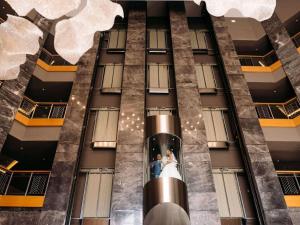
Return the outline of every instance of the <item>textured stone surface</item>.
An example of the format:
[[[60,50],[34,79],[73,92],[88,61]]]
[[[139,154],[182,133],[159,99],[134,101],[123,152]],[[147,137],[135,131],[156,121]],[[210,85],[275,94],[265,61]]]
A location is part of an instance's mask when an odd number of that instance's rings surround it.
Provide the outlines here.
[[[24,96],[24,93],[26,89],[30,79],[34,71],[35,65],[36,67],[36,62],[41,52],[41,47],[37,54],[32,56],[28,54],[25,64],[21,65],[21,69],[18,78],[14,80],[10,80],[4,81],[0,89],[0,148],[0,152],[4,144],[7,136],[11,128],[16,114]],[[52,24],[48,21],[44,19],[39,16],[32,22],[37,25],[43,32],[43,39],[40,39],[40,46],[43,46],[48,34]]]
[[[211,163],[204,124],[202,117],[201,102],[199,93],[197,87],[194,58],[191,46],[188,24],[183,5],[182,4],[170,5],[170,19],[173,54],[177,93],[179,114],[183,128],[182,131],[182,145],[185,173],[185,177],[188,190],[188,200],[189,202],[191,225],[219,225],[220,221],[214,184],[213,180]],[[193,124],[193,129],[189,128]]]
[[[283,224],[288,225],[292,224],[284,199],[284,198],[274,166],[260,126],[256,114],[254,105],[250,95],[244,75],[241,72],[241,67],[230,35],[225,21],[223,17],[211,17],[219,49],[223,63],[236,111],[239,124],[244,142],[245,148],[243,153],[246,154],[250,171],[253,175],[252,180],[258,194],[257,198],[260,204],[263,217],[265,224],[272,225]]]
[[[289,208],[289,212],[294,225],[296,225],[300,224],[300,208]]]
[[[275,50],[277,55],[281,62],[284,70],[294,89],[299,100],[300,98],[300,55],[295,46],[286,29],[284,25],[280,20],[275,12],[272,17],[267,20],[262,22],[262,26],[263,26]]]
[[[142,225],[143,209],[143,155],[144,133],[144,126],[145,84],[145,52],[146,48],[145,44],[146,32],[146,9],[142,7],[138,9],[129,9],[128,24],[126,48],[121,100],[119,126],[118,127],[118,135],[117,150],[115,168],[115,174],[112,197],[111,225]],[[122,122],[123,120],[127,121],[127,117],[132,122],[138,122],[140,126],[139,129],[124,126]]]

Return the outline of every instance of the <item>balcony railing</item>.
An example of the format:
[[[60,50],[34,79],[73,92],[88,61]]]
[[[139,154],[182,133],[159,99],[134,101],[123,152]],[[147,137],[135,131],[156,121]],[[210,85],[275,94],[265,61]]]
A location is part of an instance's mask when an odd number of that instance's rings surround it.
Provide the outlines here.
[[[292,37],[292,39],[297,48],[299,48],[300,46],[300,32],[296,34]]]
[[[53,66],[70,66],[71,64],[65,60],[60,56],[58,54],[54,54],[48,51],[47,49],[43,48],[42,50],[39,58],[48,64],[48,65]]]
[[[21,113],[27,117],[31,119],[45,118],[48,119],[60,119],[64,118],[67,106],[67,103],[61,103],[57,102],[53,103],[49,102],[35,102],[30,99],[26,97],[24,97],[22,102],[18,110]]]
[[[258,117],[262,119],[293,119],[300,115],[300,104],[297,98],[294,98],[285,103],[256,103],[256,109]]]
[[[278,175],[278,177],[283,191],[284,195],[300,195],[300,173],[293,172],[287,173],[281,173],[279,170]]]
[[[44,196],[46,192],[48,186],[50,175],[50,171],[8,171],[5,173],[0,173],[0,195],[7,195],[28,196]]]
[[[273,50],[263,56],[247,55],[239,55],[239,59],[242,66],[260,66],[265,67],[270,66],[279,60],[278,59],[278,58],[275,51]]]

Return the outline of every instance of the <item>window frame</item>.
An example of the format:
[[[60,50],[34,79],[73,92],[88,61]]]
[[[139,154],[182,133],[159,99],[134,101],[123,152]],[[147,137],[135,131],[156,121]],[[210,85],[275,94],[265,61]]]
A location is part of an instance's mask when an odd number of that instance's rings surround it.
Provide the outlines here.
[[[214,64],[212,63],[204,64],[199,63],[195,64],[196,75],[197,79],[197,83],[198,89],[200,94],[216,94],[219,88],[220,89],[221,89],[218,84],[216,77],[216,74],[215,69],[218,69],[218,64]],[[205,74],[203,68],[205,66],[209,66],[211,69],[212,73],[212,77],[214,84],[215,87],[207,87],[207,86],[206,83]],[[196,67],[201,67],[202,72],[203,76],[203,81],[204,79],[205,85],[206,87],[201,87],[200,88],[199,83],[201,83],[198,79],[198,75]],[[201,76],[200,74],[199,76]]]
[[[147,29],[147,49],[149,53],[160,54],[166,54],[169,48],[168,47],[168,30],[166,29],[154,28],[150,28],[152,29]],[[164,41],[165,47],[166,48],[158,48],[158,40],[159,42],[158,35],[158,31],[160,31],[164,32],[165,42]],[[152,31],[155,31],[156,37],[156,42],[157,48],[151,48],[150,46],[151,42],[150,35]]]
[[[210,37],[210,33],[208,29],[203,29],[195,28],[189,30],[191,43],[192,50],[194,54],[207,54],[211,55],[214,54],[214,50],[213,49],[209,47],[208,36],[207,38],[208,34]],[[197,39],[197,32],[205,33],[204,34],[204,39],[206,47],[207,48],[199,48],[199,41]],[[193,40],[192,35],[195,35],[196,39],[196,42],[197,48],[194,48]],[[193,32],[194,34],[191,33]]]
[[[208,134],[207,136],[207,140],[209,149],[228,149],[230,142],[230,136],[228,132],[230,131],[230,128],[226,122],[225,118],[224,117],[224,112],[228,112],[230,111],[226,108],[203,108],[203,112],[205,111],[209,111],[211,116],[212,120],[214,135],[216,140],[208,140]],[[227,140],[217,140],[217,131],[212,113],[213,111],[217,111],[221,112],[222,120],[224,128],[226,139]],[[208,133],[208,129],[205,124],[205,118],[203,113],[203,118],[206,131],[206,133]]]
[[[115,63],[117,64],[107,64],[101,65],[103,69],[102,74],[101,84],[101,88],[100,88],[102,93],[114,93],[121,94],[122,92],[123,77],[124,73],[124,65],[119,63]],[[106,73],[106,66],[113,66],[112,84],[114,80],[115,73],[114,73],[116,65],[117,66],[122,66],[121,73],[120,77],[121,75],[120,87],[110,87],[112,88],[103,87],[104,83],[104,81]]]
[[[212,179],[214,179],[214,183],[216,187],[216,192],[217,196],[218,206],[221,218],[225,218],[236,219],[240,218],[247,219],[247,214],[244,202],[240,185],[238,177],[239,174],[243,174],[243,170],[241,169],[236,169],[223,168],[219,169],[214,169],[212,170],[213,176],[219,173],[222,177],[222,188],[223,188],[225,192],[225,196],[222,196],[226,198],[226,204],[228,211],[229,215],[223,216],[222,215],[222,209],[220,208],[217,190],[218,190],[217,185],[215,181],[215,177]],[[225,175],[228,174],[234,175],[235,181],[235,189],[238,195],[239,202],[240,208],[242,214],[239,216],[232,216],[232,212],[230,212],[230,206],[232,203],[229,199],[227,190],[230,189],[231,195],[233,190],[232,190],[226,186],[224,175]]]
[[[92,136],[92,143],[93,149],[104,149],[102,148],[116,149],[117,146],[118,130],[120,115],[120,109],[118,108],[100,108],[96,109],[93,109],[91,110],[96,112]],[[117,117],[116,126],[116,132],[115,137],[116,137],[114,141],[109,140],[101,141],[96,141],[95,135],[97,124],[99,113],[102,111],[108,112],[114,111],[118,113]],[[108,126],[109,116],[108,117],[106,123],[106,127]]]
[[[107,46],[107,52],[124,53],[126,48],[127,36],[127,29],[121,28],[119,29],[112,29],[107,32],[108,33]],[[117,46],[113,48],[111,46],[110,48],[111,36],[111,32],[113,31],[117,31],[118,33],[117,42]],[[119,40],[120,42],[119,35],[120,31],[124,31],[125,33],[124,47],[118,47]]]
[[[149,93],[154,94],[169,94],[171,87],[170,89],[171,84],[170,77],[170,66],[172,65],[167,64],[153,63],[149,63],[151,64],[147,64],[147,88],[149,92]],[[150,78],[151,80],[150,67],[153,66],[157,66],[158,72],[157,77],[158,75],[158,83],[159,87],[150,87]],[[159,72],[159,67],[166,66],[167,72],[167,79],[168,87],[165,88],[161,87],[161,85],[159,81],[160,76],[161,76]]]
[[[83,178],[85,179],[84,184],[84,189],[83,189],[81,205],[79,218],[72,218],[82,220],[94,218],[101,219],[108,219],[110,218],[111,210],[112,198],[113,188],[113,184],[115,172],[115,170],[111,168],[93,168],[89,169],[82,169],[81,168],[80,173],[84,174],[85,177]],[[108,206],[108,211],[109,211],[107,216],[86,217],[84,212],[85,208],[86,200],[87,190],[89,175],[90,173],[99,174],[100,176],[103,174],[108,174],[112,175],[111,189],[110,192],[111,193],[109,201],[110,201],[109,208]],[[101,183],[101,176],[100,179],[98,190],[97,192],[98,194],[97,205],[97,213],[99,213],[98,210],[99,205],[98,202],[100,200],[99,198]]]

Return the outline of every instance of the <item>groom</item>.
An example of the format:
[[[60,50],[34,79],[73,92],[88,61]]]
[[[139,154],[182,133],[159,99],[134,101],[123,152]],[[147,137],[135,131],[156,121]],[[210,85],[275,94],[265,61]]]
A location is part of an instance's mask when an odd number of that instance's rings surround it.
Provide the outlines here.
[[[156,161],[153,161],[151,164],[152,173],[154,176],[154,178],[159,178],[161,171],[162,167],[161,169],[161,161],[162,157],[161,154],[157,154],[156,159]]]

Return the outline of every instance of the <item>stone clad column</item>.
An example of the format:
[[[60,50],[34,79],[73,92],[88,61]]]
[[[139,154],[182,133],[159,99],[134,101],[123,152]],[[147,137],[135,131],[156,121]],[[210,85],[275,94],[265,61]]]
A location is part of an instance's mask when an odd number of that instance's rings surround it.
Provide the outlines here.
[[[220,220],[217,203],[217,198],[213,181],[211,161],[208,147],[204,122],[202,118],[202,107],[200,97],[197,86],[194,58],[191,45],[188,25],[183,4],[172,3],[170,5],[170,20],[174,65],[175,73],[178,104],[179,116],[181,120],[182,132],[182,145],[185,174],[185,181],[187,185],[188,193],[188,200],[190,213],[191,225],[215,225],[220,224]]]
[[[4,81],[0,89],[0,152],[4,144],[12,126],[15,116],[22,101],[24,96],[24,93],[35,68],[37,59],[38,59],[43,45],[51,28],[52,25],[53,24],[38,15],[33,23],[37,25],[44,33],[43,37],[40,41],[40,45],[41,47],[38,53],[34,56],[28,55],[25,64],[22,65],[19,75],[17,79]]]
[[[220,53],[233,100],[244,145],[244,151],[242,152],[247,158],[247,167],[249,168],[256,193],[261,210],[264,224],[271,225],[291,225],[292,222],[287,209],[279,181],[271,158],[270,153],[257,117],[256,111],[244,75],[241,70],[241,66],[225,21],[223,17],[211,17]]]
[[[139,4],[133,3],[137,4],[136,9],[132,4],[129,10],[125,59],[123,77],[122,91],[118,132],[117,150],[115,168],[115,176],[114,180],[112,198],[111,225],[142,225],[143,211],[143,163],[144,137],[144,122],[145,88],[145,67],[146,33],[146,9],[143,3]]]
[[[261,23],[265,30],[269,38],[276,53],[282,64],[284,70],[294,89],[299,100],[300,98],[300,55],[295,46],[292,40],[283,24],[278,17],[275,12],[272,17],[268,20],[264,21]]]
[[[268,20],[262,22],[262,26],[263,26],[275,50],[277,55],[281,62],[284,70],[290,82],[294,89],[299,100],[300,98],[300,55],[296,48],[283,23],[281,22],[276,13],[274,13],[272,17]],[[289,208],[290,214],[295,225],[296,224],[300,224],[300,208]]]
[[[83,55],[78,63],[78,69],[73,84],[63,126],[61,130],[57,148],[54,160],[49,184],[46,195],[45,203],[40,214],[39,223],[37,224],[58,225],[65,225],[68,207],[71,195],[71,189],[74,182],[74,178],[76,165],[80,147],[81,136],[84,128],[84,119],[86,112],[87,104],[91,87],[94,70],[96,63],[97,52],[100,44],[100,34],[99,32],[95,34],[93,47]],[[71,97],[75,98],[73,101]]]

